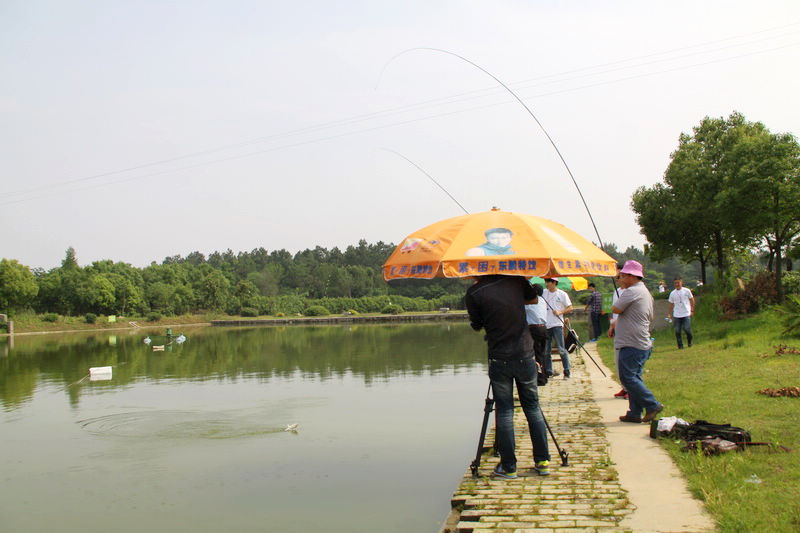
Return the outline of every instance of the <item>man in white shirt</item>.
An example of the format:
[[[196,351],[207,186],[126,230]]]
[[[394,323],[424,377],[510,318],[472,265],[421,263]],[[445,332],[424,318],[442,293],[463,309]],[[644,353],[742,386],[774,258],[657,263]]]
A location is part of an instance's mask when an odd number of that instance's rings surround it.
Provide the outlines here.
[[[564,373],[564,379],[568,379],[570,375],[569,355],[564,345],[563,315],[572,311],[573,307],[570,299],[566,292],[557,288],[557,280],[553,278],[545,278],[546,288],[542,296],[547,306],[546,324],[548,335],[545,349],[546,365],[545,371],[549,377],[556,375],[552,367],[552,342],[554,338],[560,354]]]
[[[692,347],[693,337],[691,326],[691,316],[693,315],[695,306],[695,300],[690,289],[683,287],[682,278],[675,278],[674,283],[675,289],[670,293],[668,318],[672,316],[678,349],[683,349],[681,330],[686,332],[687,343],[688,347]]]

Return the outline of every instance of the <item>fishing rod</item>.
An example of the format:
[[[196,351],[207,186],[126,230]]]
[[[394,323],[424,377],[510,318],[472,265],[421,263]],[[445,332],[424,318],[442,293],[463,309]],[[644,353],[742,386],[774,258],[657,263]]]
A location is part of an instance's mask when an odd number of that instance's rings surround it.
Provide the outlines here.
[[[421,167],[411,160],[402,154],[394,150],[386,148],[383,148],[383,150],[393,153],[398,156],[402,158],[412,165],[424,174],[435,184],[451,198],[466,214],[470,214],[468,210],[449,193],[444,187],[427,172]]]

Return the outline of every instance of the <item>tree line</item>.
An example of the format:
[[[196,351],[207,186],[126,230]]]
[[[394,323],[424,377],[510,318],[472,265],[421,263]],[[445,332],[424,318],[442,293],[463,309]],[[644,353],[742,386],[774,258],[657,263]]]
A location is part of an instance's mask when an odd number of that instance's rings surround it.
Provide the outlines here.
[[[60,266],[49,270],[31,269],[12,259],[0,260],[0,312],[25,310],[76,316],[84,314],[142,316],[152,313],[167,315],[212,312],[249,316],[307,313],[311,307],[320,306],[330,312],[430,311],[443,307],[463,309],[462,298],[471,281],[458,279],[395,280],[387,284],[382,277],[382,265],[396,246],[382,242],[372,244],[362,241],[343,250],[317,247],[292,254],[284,249],[271,251],[261,248],[246,252],[214,252],[206,256],[196,250],[185,257],[174,255],[140,269],[127,263],[102,260],[80,267],[73,247],[68,249]],[[620,252],[614,244],[608,244],[607,251],[621,262],[634,258],[644,263],[650,284],[680,276],[696,279],[697,267],[671,258],[659,264],[649,260],[642,250],[632,246]],[[598,287],[610,290],[611,282],[597,279]]]
[[[283,249],[270,252],[261,247],[248,252],[214,252],[207,256],[196,251],[185,256],[175,255],[141,268],[110,260],[95,261],[83,267],[78,264],[75,250],[70,247],[59,267],[48,270],[30,268],[12,259],[0,260],[0,310],[30,310],[76,316],[88,313],[140,316],[153,312],[168,315],[214,311],[232,314],[268,315],[302,313],[311,305],[322,304],[331,312],[345,311],[372,312],[394,305],[404,310],[427,310],[436,305],[457,304],[465,289],[464,280],[437,279],[424,282],[413,280],[401,280],[387,284],[382,277],[382,265],[395,246],[381,242],[370,244],[361,239],[357,246],[348,246],[345,250],[316,247],[293,254]]]

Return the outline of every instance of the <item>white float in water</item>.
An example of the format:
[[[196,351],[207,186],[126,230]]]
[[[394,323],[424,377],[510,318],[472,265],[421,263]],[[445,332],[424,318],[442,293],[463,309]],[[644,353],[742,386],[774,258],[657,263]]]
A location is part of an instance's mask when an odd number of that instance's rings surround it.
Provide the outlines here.
[[[93,367],[89,369],[89,377],[90,381],[95,381],[112,380],[112,366],[106,366],[104,367]]]

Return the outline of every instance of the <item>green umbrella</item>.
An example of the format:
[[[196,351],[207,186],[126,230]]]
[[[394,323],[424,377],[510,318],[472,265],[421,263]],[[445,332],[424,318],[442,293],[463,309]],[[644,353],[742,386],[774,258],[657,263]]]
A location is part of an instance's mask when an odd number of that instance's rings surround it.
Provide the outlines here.
[[[588,288],[588,282],[584,277],[570,276],[563,277],[554,277],[557,281],[557,288],[563,290],[584,290]],[[528,279],[532,284],[536,284],[545,287],[545,282],[543,278],[535,276]]]

